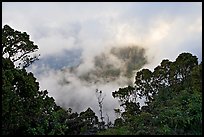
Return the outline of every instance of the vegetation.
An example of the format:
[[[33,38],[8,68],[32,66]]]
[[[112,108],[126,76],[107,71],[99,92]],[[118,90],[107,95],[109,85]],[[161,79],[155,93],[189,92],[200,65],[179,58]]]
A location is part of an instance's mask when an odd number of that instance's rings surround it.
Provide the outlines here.
[[[198,65],[197,57],[189,53],[181,53],[177,58],[175,62],[172,62],[168,60],[163,60],[160,65],[155,68],[153,72],[147,69],[144,69],[138,72],[135,78],[135,83],[134,87],[129,86],[124,88],[121,88],[117,91],[112,94],[114,98],[118,98],[125,111],[121,114],[120,123],[119,125],[118,123],[119,118],[115,120],[115,124],[117,121],[117,126],[112,129],[107,130],[99,133],[100,134],[120,134],[117,129],[125,130],[127,134],[146,135],[162,135],[166,134],[177,135],[181,134],[184,135],[202,135],[202,87],[201,89],[202,81],[202,62]],[[141,107],[141,109],[139,105],[138,98],[145,98],[146,105]]]
[[[37,56],[31,56],[30,54],[36,51],[39,48],[30,40],[29,35],[24,32],[15,31],[7,25],[5,25],[2,30],[2,115],[2,135],[76,135],[80,134],[85,135],[95,134],[102,135],[178,135],[202,135],[202,61],[199,65],[196,57],[189,53],[181,53],[174,62],[170,61],[166,59],[162,61],[160,65],[155,68],[153,72],[147,69],[143,69],[136,74],[134,86],[128,86],[112,93],[113,97],[118,99],[124,110],[122,113],[119,108],[114,110],[118,116],[114,123],[114,126],[107,126],[107,128],[101,128],[101,123],[93,111],[89,107],[86,111],[79,113],[73,113],[71,108],[66,110],[57,105],[52,97],[48,97],[48,90],[40,91],[39,89],[39,85],[32,73],[29,73],[24,69],[37,59]],[[102,91],[98,92],[98,101],[101,113],[101,119],[103,119],[102,110],[103,97],[101,95]],[[141,98],[145,99],[145,106],[140,106],[137,98]],[[23,63],[22,67],[17,67],[13,64],[17,61],[22,61]],[[118,51],[114,51],[114,54],[126,56]]]
[[[2,135],[54,135],[77,134],[84,134],[90,130],[94,133],[98,120],[93,111],[89,107],[85,112],[81,112],[80,114],[75,113],[71,113],[71,109],[65,110],[59,106],[57,106],[53,98],[48,96],[48,91],[39,91],[39,84],[36,79],[30,71],[30,73],[26,72],[25,67],[29,66],[35,59],[27,55],[32,52],[37,48],[29,38],[29,37],[25,32],[23,33],[14,30],[7,25],[6,24],[2,30],[2,44],[3,52],[2,61]],[[15,67],[14,63],[16,60],[16,55],[18,51],[24,51],[19,59],[26,61],[23,67]],[[20,44],[23,43],[23,45]]]

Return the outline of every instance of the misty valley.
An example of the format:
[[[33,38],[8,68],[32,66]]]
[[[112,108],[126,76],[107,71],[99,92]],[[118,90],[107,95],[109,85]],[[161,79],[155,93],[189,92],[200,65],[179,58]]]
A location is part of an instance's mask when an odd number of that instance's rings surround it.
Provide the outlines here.
[[[106,96],[103,103],[104,112],[106,121],[108,119],[113,122],[115,118],[115,114],[114,109],[120,107],[120,105],[118,101],[112,97],[112,91],[117,90],[118,87],[123,87],[127,85],[133,85],[133,80],[136,72],[140,69],[147,63],[147,59],[145,57],[145,50],[140,47],[132,45],[133,46],[114,47],[109,49],[94,57],[91,63],[87,64],[82,55],[83,51],[79,49],[75,49],[67,51],[63,51],[61,54],[53,56],[46,56],[45,58],[41,58],[28,67],[28,69],[34,70],[34,75],[39,79],[41,84],[46,82],[50,85],[48,85],[49,89],[45,88],[54,94],[50,93],[50,96],[55,97],[56,103],[66,109],[71,108],[75,112],[79,112],[83,111],[88,108],[88,106],[92,108],[98,117],[100,115],[95,93],[96,89],[102,90],[104,95]],[[38,69],[30,69],[34,66],[34,67]],[[86,70],[89,66],[93,66],[92,67]],[[52,86],[47,82],[48,80],[52,85]],[[82,97],[79,95],[83,93]],[[49,71],[52,74],[48,74]],[[142,101],[141,99],[142,104],[144,104]]]
[[[202,61],[198,63],[198,57],[188,52],[180,53],[174,61],[168,59],[164,59],[152,70],[143,67],[150,62],[146,55],[146,49],[133,44],[127,45],[112,46],[92,55],[88,56],[83,49],[75,48],[61,52],[58,54],[39,57],[38,55],[34,54],[38,49],[27,33],[15,30],[8,25],[4,25],[2,29],[2,135],[202,135]]]

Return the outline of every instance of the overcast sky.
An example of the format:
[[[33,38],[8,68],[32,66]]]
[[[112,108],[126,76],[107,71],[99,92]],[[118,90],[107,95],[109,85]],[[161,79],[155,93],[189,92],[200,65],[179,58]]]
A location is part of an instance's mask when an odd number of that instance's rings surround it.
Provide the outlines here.
[[[37,3],[27,2],[2,2],[2,27],[6,24],[19,31],[24,31],[28,33],[33,41],[38,45],[41,58],[51,55],[56,55],[61,54],[63,50],[78,49],[82,49],[82,57],[85,61],[81,68],[86,69],[91,69],[92,65],[91,64],[93,57],[114,46],[137,45],[146,49],[146,56],[149,62],[143,67],[151,69],[155,68],[163,59],[167,59],[174,61],[179,54],[183,52],[190,52],[198,57],[200,63],[202,59],[202,2],[197,2],[193,3],[189,2],[178,3],[180,2],[170,3],[166,2],[162,3],[154,2],[149,2],[145,3],[139,2],[131,2],[127,3],[121,2],[116,3],[112,2],[104,3],[100,2],[92,3],[88,2],[74,3],[68,2],[64,3],[62,2],[56,3],[52,2],[46,3],[41,2]],[[68,96],[71,94],[66,94],[65,91],[74,89],[81,92],[87,91],[87,96],[80,95],[84,100],[90,101],[90,88],[83,85],[79,89],[75,88],[81,83],[77,79],[77,77],[73,77],[73,81],[77,81],[70,87],[64,87],[57,85],[56,79],[63,75],[58,72],[54,72],[52,70],[38,77],[41,88],[48,89],[50,95],[54,96],[57,101],[66,104],[67,97],[74,100],[76,96],[80,99],[79,94]],[[112,90],[117,88],[117,84],[113,83],[108,85],[97,85],[104,90],[110,89],[109,93],[111,97]],[[92,85],[92,89],[96,88],[96,86]],[[54,90],[58,90],[57,94]],[[91,103],[87,104],[83,104],[90,105]],[[116,105],[111,106],[115,107]]]
[[[187,51],[191,52],[201,58],[202,54],[201,50],[202,48],[202,3],[197,2],[193,3],[188,2],[184,3],[170,3],[146,2],[148,3],[136,2],[123,3],[118,2],[116,3],[112,2],[104,3],[100,2],[92,3],[87,2],[77,3],[66,2],[66,3],[61,2],[57,3],[53,2],[41,2],[37,3],[27,2],[2,2],[2,25],[8,24],[15,29],[22,31],[26,31],[30,35],[32,40],[39,46],[41,55],[53,54],[65,49],[76,47],[84,48],[88,53],[90,49],[92,50],[100,48],[101,51],[106,45],[119,43],[121,44],[132,43],[147,47],[151,50],[149,55],[157,60],[155,63],[156,66],[160,61],[163,58],[175,59],[180,52]]]

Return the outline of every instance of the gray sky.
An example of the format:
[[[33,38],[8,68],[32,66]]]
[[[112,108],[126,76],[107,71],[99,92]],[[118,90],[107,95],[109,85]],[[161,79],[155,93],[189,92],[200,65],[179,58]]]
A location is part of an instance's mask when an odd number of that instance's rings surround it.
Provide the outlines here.
[[[24,31],[28,33],[33,41],[38,45],[41,58],[52,55],[60,55],[64,50],[77,49],[82,49],[82,53],[81,57],[84,61],[78,72],[93,69],[93,58],[101,53],[106,51],[112,47],[116,46],[137,45],[146,49],[146,56],[149,62],[144,67],[152,70],[164,59],[168,59],[174,61],[179,54],[183,52],[190,52],[198,57],[200,62],[202,59],[202,2],[189,3],[191,2],[173,3],[143,2],[116,3],[112,2],[104,3],[100,2],[92,3],[84,2],[78,3],[64,2],[55,3],[51,2],[47,3],[39,2],[40,3],[24,2],[2,2],[2,25],[8,24],[13,28],[20,31]],[[93,105],[96,99],[93,93],[95,88],[100,88],[106,92],[106,99],[105,108],[108,112],[112,113],[112,109],[118,106],[117,101],[111,98],[111,92],[118,89],[122,85],[118,85],[115,81],[105,85],[101,84],[97,85],[88,85],[84,84],[78,79],[77,75],[73,75],[69,73],[65,74],[74,82],[69,86],[62,86],[57,82],[65,75],[58,71],[47,68],[37,68],[33,65],[31,71],[35,72],[36,69],[47,70],[41,75],[37,77],[40,83],[41,89],[48,89],[49,95],[53,96],[59,104],[68,105],[75,100],[78,105],[74,110],[85,110],[84,107],[91,105],[96,112],[98,107]],[[82,100],[77,102],[77,99]],[[114,114],[109,114],[113,117]]]
[[[57,3],[53,2],[45,3],[41,2],[37,3],[27,2],[2,2],[2,24],[8,24],[12,27],[18,30],[25,31],[30,35],[32,40],[39,46],[41,55],[44,56],[48,54],[54,54],[62,50],[77,47],[84,48],[86,53],[92,50],[98,51],[103,49],[108,45],[121,43],[119,44],[134,43],[146,47],[151,50],[148,56],[153,58],[156,60],[154,66],[158,64],[162,58],[175,59],[180,52],[189,51],[201,58],[202,54],[201,52],[202,34],[202,3],[197,2],[193,3],[186,2],[178,3],[164,3],[152,2],[147,3],[137,2],[122,3],[118,2],[102,3],[98,2],[94,3],[84,2],[79,3],[67,2],[65,3],[61,2]]]

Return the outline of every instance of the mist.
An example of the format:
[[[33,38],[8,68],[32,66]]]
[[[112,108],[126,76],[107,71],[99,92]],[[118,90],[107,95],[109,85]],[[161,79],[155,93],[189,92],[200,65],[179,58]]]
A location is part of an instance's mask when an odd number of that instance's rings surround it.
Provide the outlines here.
[[[8,24],[14,29],[27,32],[30,36],[34,43],[38,45],[39,49],[37,53],[41,53],[40,60],[31,65],[26,71],[32,71],[40,84],[40,89],[43,90],[47,89],[49,95],[55,99],[56,103],[66,109],[71,107],[73,111],[78,112],[84,111],[90,106],[99,117],[99,109],[97,99],[95,93],[96,89],[102,90],[105,96],[103,106],[103,114],[105,118],[107,113],[113,122],[115,116],[113,108],[120,108],[118,101],[112,97],[112,92],[122,87],[133,84],[136,72],[144,68],[152,70],[164,59],[168,59],[174,61],[179,54],[183,52],[190,52],[198,57],[200,63],[202,59],[202,3],[68,3],[9,3],[3,2],[2,7],[2,25]]]

